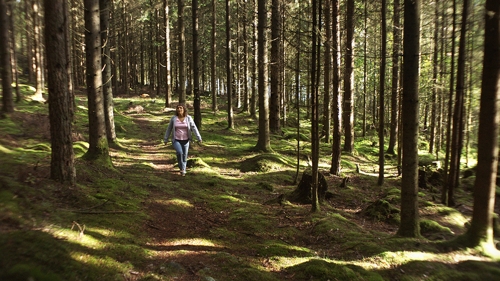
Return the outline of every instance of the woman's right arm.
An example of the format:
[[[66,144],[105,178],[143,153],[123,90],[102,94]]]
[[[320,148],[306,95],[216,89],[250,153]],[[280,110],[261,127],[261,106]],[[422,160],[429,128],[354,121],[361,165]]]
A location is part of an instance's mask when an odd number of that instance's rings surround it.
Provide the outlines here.
[[[173,128],[173,123],[174,123],[173,121],[174,119],[173,116],[170,120],[170,121],[164,136],[164,142],[165,144],[168,143],[171,132]]]

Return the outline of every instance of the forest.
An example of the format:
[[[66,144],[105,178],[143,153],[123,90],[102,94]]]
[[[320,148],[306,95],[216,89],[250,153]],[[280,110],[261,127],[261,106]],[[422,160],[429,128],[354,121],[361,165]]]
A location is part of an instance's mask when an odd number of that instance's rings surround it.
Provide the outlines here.
[[[2,101],[0,115],[0,280],[449,280],[500,280],[500,191],[498,135],[500,88],[500,0],[379,0],[205,0],[136,0],[0,0],[0,60]],[[185,105],[204,139],[202,143],[191,142],[186,176],[181,176],[172,144],[163,142],[165,131],[179,104]]]

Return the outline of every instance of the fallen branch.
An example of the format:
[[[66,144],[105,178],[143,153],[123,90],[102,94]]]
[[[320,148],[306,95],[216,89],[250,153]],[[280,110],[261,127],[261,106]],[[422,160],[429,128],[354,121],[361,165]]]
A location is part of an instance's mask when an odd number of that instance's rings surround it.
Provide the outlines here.
[[[79,228],[80,231],[79,232],[79,238],[81,239],[83,237],[85,229],[85,225],[83,225],[83,227],[75,221],[74,220],[71,228],[72,231],[75,225]]]

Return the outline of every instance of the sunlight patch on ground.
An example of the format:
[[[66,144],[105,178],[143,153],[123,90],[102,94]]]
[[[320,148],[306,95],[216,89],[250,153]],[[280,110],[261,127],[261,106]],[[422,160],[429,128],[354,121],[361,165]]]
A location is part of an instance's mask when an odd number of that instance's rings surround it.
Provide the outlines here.
[[[319,257],[291,257],[277,256],[269,259],[274,270],[280,270],[313,260],[320,259],[329,262],[333,262],[337,264],[345,265],[349,264],[359,266],[367,270],[384,270],[393,268],[407,263],[416,261],[439,262],[449,264],[456,264],[461,262],[473,260],[476,261],[489,261],[489,259],[485,257],[474,256],[461,252],[455,252],[439,254],[420,252],[398,251],[400,252],[386,252],[376,256],[357,261],[347,261],[327,259]]]
[[[57,229],[51,228],[53,229],[47,229],[49,228],[44,229],[46,232],[51,234],[55,237],[59,239],[66,239],[80,245],[93,249],[104,249],[105,244],[90,235],[85,234],[86,228],[85,230],[83,225],[79,227],[75,225],[72,229],[59,228]]]
[[[163,200],[155,200],[154,202],[162,204],[174,206],[183,207],[193,208],[194,207],[189,201],[181,199],[175,198],[177,199]]]
[[[182,245],[201,246],[218,247],[222,247],[215,244],[211,241],[206,239],[200,238],[193,238],[189,239],[174,239],[169,242],[164,243],[167,245],[171,245],[175,246]]]
[[[150,167],[154,169],[158,169],[158,167],[154,164],[150,162],[143,162],[139,164]]]
[[[123,269],[117,271],[123,271],[124,267],[129,267],[130,270],[130,268],[127,263],[122,263],[115,260],[107,256],[101,258],[97,258],[96,259],[94,255],[90,255],[87,253],[78,252],[74,252],[70,253],[70,255],[75,261],[94,266],[96,268],[100,268],[105,267],[117,269]]]
[[[220,196],[221,199],[225,199],[232,202],[239,203],[246,203],[246,201],[232,196],[227,195],[224,195]]]
[[[4,153],[9,154],[13,153],[13,151],[9,149],[4,147],[5,146],[0,145],[0,152]]]
[[[354,262],[353,264],[360,266],[368,270],[375,269],[390,269],[390,268],[411,262],[417,261],[438,262],[449,264],[454,264],[469,260],[482,261],[488,261],[488,259],[482,257],[469,255],[462,252],[454,252],[439,254],[423,252],[401,251],[396,252],[386,252],[376,256],[368,258],[358,262]]]
[[[317,257],[313,258],[307,257],[289,257],[277,256],[269,259],[269,260],[273,266],[272,267],[276,270],[280,271],[286,268],[292,267],[299,264],[307,262],[312,259],[317,259]]]
[[[210,240],[202,238],[180,238],[178,239],[170,239],[156,242],[146,243],[152,247],[159,247],[159,250],[157,249],[158,254],[166,251],[171,253],[171,254],[183,252],[190,253],[197,253],[209,251],[217,251],[225,249],[224,245],[219,245],[215,243]],[[161,248],[165,247],[165,249]]]

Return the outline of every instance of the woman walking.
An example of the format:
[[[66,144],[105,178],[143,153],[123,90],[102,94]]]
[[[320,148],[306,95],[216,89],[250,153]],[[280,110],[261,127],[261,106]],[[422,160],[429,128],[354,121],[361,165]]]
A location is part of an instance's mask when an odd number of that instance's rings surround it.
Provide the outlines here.
[[[192,118],[188,114],[187,109],[184,104],[179,104],[176,108],[176,114],[171,118],[164,137],[164,142],[166,145],[169,141],[171,133],[173,134],[172,141],[172,145],[176,152],[177,160],[181,175],[185,177],[186,171],[186,167],[188,155],[189,145],[192,138],[192,133],[194,133],[199,143],[201,143],[202,139],[200,134]]]

